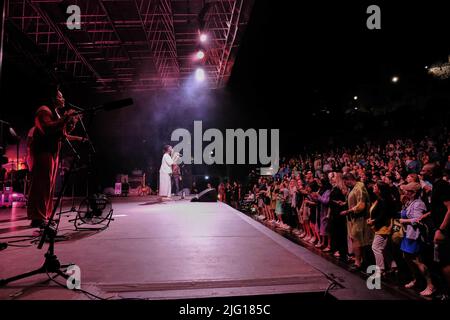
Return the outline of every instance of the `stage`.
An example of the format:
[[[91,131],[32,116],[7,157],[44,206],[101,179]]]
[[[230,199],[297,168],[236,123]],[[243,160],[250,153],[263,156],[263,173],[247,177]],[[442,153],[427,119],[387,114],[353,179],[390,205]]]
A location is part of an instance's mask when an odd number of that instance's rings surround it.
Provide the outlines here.
[[[328,293],[339,299],[398,299],[383,290],[368,290],[365,280],[331,263],[272,231],[240,212],[223,203],[192,203],[187,200],[158,201],[153,198],[113,199],[114,216],[109,228],[101,232],[85,231],[75,231],[73,225],[67,221],[75,215],[63,214],[59,234],[67,235],[69,239],[56,243],[56,253],[62,263],[74,263],[81,268],[81,288],[106,299],[136,298],[141,299],[178,299],[283,294],[323,294],[333,281],[337,282]],[[0,289],[0,299],[89,299],[86,295],[63,288],[52,282],[42,284],[48,277],[44,275],[40,275],[13,283]],[[29,247],[10,247],[0,252],[0,278],[8,277],[37,268],[42,264],[45,250],[37,250],[34,245]],[[31,235],[34,229],[26,228],[29,223],[25,218],[25,208],[0,209],[0,237],[24,235]],[[64,279],[57,277],[58,282],[66,283]],[[21,242],[24,246],[30,242]]]

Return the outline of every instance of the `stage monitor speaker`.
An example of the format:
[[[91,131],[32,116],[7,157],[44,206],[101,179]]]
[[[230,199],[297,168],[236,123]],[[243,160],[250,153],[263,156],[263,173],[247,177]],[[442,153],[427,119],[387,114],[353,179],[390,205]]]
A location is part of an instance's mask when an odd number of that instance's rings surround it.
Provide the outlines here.
[[[214,188],[210,188],[205,190],[204,190],[191,200],[191,202],[217,202],[217,192]]]

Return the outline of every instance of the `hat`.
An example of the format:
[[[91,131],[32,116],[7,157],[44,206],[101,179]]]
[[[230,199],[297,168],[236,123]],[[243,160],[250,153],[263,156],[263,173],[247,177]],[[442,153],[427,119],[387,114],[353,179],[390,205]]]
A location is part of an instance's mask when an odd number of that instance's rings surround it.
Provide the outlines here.
[[[412,182],[405,185],[400,186],[400,189],[404,191],[410,191],[417,192],[421,189],[421,185],[420,184],[415,182]]]

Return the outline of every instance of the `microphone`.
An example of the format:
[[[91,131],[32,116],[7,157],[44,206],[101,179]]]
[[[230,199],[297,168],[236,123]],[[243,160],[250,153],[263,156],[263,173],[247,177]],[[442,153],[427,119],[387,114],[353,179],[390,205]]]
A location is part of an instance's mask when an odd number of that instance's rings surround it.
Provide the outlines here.
[[[75,105],[70,103],[65,103],[69,106],[64,108],[67,108],[74,109],[78,111],[84,111],[84,109],[79,107]]]

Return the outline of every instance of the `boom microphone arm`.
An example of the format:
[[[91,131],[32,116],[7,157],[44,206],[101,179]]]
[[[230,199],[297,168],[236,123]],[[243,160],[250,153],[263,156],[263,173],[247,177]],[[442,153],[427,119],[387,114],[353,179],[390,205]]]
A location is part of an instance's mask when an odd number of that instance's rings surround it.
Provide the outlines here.
[[[133,104],[133,99],[129,98],[125,98],[127,99],[123,99],[110,102],[88,109],[81,110],[74,113],[73,115],[78,115],[90,113],[95,113],[102,110],[109,111],[110,111],[123,108]]]

